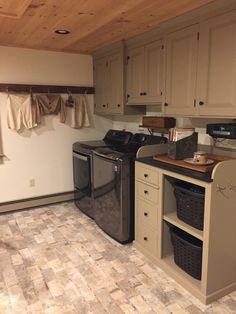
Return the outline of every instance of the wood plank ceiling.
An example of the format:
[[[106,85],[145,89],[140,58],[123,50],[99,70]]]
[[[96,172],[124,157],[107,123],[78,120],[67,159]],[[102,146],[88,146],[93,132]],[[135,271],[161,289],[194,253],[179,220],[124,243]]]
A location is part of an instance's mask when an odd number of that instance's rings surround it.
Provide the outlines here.
[[[142,33],[157,26],[162,22],[208,3],[213,0],[106,0],[69,0],[65,1],[53,0],[0,0],[0,45],[69,52],[80,53],[90,53],[99,48],[122,39],[126,39],[138,34]],[[53,32],[57,29],[66,29],[70,31],[70,35],[58,35]]]

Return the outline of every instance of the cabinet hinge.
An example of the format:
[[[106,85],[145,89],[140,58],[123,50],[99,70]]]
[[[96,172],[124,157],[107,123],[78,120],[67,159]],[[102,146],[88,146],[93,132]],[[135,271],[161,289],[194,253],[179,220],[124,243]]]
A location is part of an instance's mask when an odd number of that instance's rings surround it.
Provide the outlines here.
[[[127,103],[128,101],[130,96],[131,95],[127,94]]]
[[[162,95],[163,94],[161,90],[160,95]]]
[[[161,47],[162,51],[164,49],[164,45],[162,45]]]
[[[126,64],[127,63],[128,64],[130,57],[131,56],[127,56]]]
[[[197,40],[199,40],[199,36],[200,36],[198,31],[197,34]]]
[[[196,99],[194,99],[194,107],[196,107]]]

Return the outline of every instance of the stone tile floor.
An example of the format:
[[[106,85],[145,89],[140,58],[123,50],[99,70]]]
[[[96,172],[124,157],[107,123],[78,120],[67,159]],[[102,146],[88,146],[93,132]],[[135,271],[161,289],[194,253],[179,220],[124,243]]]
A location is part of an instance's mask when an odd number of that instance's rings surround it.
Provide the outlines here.
[[[114,314],[123,313],[137,313],[180,314],[184,313],[197,314],[204,313],[219,314],[236,313],[236,292],[231,294],[208,306],[202,304],[187,292],[162,271],[151,263],[131,245],[121,245],[112,240],[99,229],[93,221],[81,213],[71,202],[48,206],[12,213],[0,215],[0,313],[19,313],[23,314],[28,313],[68,314],[77,313],[110,313]]]

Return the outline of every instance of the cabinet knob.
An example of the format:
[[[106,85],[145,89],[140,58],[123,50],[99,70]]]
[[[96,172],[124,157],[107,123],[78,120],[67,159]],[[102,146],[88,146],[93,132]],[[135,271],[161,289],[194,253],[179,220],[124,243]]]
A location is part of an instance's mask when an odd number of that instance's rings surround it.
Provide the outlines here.
[[[169,103],[164,103],[164,107],[165,105],[167,108],[168,104]]]
[[[119,107],[122,105],[118,104],[116,105]]]
[[[199,101],[199,105],[201,106],[205,104],[204,103],[203,101]]]
[[[101,106],[106,107],[106,105],[104,104]]]
[[[148,191],[146,190],[144,190],[144,194],[148,194]]]
[[[146,212],[144,212],[144,216],[148,216],[148,213]]]
[[[146,179],[148,176],[148,174],[145,173],[144,176]]]
[[[144,93],[140,92],[140,96],[144,95],[142,94]]]
[[[143,239],[145,240],[143,241],[147,241],[148,239],[149,238],[145,236]]]
[[[145,92],[143,92],[144,97],[146,95],[148,94]]]

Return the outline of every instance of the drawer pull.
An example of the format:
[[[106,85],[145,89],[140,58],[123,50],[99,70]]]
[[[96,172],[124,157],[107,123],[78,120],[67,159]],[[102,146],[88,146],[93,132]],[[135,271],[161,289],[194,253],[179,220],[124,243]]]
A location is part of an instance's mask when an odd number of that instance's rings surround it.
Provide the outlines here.
[[[148,241],[148,237],[145,236],[143,239],[145,240],[143,241]]]
[[[146,194],[147,196],[148,192],[147,190],[146,190],[144,190],[144,194]]]
[[[144,212],[144,216],[148,216],[148,213],[146,212]]]
[[[145,173],[144,176],[146,179],[148,176],[148,174]]]

